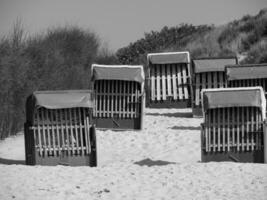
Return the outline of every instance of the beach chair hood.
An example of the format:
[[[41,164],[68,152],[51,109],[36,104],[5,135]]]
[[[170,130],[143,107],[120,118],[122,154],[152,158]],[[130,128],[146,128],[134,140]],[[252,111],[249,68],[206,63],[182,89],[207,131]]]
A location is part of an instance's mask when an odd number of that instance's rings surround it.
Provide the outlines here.
[[[236,58],[224,58],[222,59],[209,58],[205,59],[195,59],[191,62],[193,62],[194,70],[195,73],[212,72],[226,71],[225,70],[225,66],[228,65],[235,65],[237,62]]]
[[[252,79],[256,79],[267,78],[267,64],[255,64],[253,65],[232,65],[226,66],[226,72],[228,81],[229,80],[239,80]]]
[[[216,108],[235,107],[247,107],[245,106],[252,107],[258,107],[261,109],[263,121],[266,117],[266,101],[263,90],[261,87],[248,87],[246,88],[230,88],[208,89],[203,89],[202,92],[202,96],[203,114],[204,112],[205,114],[208,109]]]
[[[26,105],[26,113],[27,121],[31,121],[33,120],[34,110],[43,107],[49,109],[55,109],[74,108],[78,107],[93,108],[94,106],[94,101],[93,94],[91,90],[62,90],[60,91],[37,91],[28,97]]]
[[[125,65],[103,65],[93,64],[92,67],[92,81],[99,80],[115,80],[132,81],[139,82],[140,84],[144,83],[145,78],[143,68],[143,66]]]
[[[189,52],[170,52],[166,53],[152,53],[147,55],[147,60],[152,64],[166,64],[183,63],[189,63],[190,61]]]

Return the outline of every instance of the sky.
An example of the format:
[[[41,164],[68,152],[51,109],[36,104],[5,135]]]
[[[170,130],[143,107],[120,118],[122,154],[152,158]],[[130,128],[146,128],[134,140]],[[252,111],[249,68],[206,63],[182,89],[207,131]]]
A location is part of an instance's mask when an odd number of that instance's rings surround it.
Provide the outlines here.
[[[0,37],[7,34],[11,31],[16,19],[20,19],[25,29],[29,35],[43,32],[48,28],[67,25],[78,25],[84,29],[88,29],[97,33],[104,42],[111,50],[115,51],[119,48],[126,46],[131,42],[133,42],[143,37],[145,32],[149,32],[153,30],[159,31],[164,26],[176,26],[182,23],[189,23],[195,25],[208,24],[221,25],[236,19],[239,19],[246,14],[255,15],[262,9],[267,7],[267,0],[104,0],[11,0],[0,0]]]

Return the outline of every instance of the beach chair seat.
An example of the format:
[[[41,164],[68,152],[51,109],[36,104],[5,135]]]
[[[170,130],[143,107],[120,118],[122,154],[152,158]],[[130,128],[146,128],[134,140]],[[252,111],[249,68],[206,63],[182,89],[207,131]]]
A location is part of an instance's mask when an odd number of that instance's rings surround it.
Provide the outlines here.
[[[26,109],[25,138],[26,164],[31,165],[55,165],[59,164],[63,165],[78,166],[82,165],[97,166],[96,143],[95,129],[92,118],[93,106],[93,95],[92,91],[84,90],[77,90],[75,91],[39,91],[35,92],[27,98]]]

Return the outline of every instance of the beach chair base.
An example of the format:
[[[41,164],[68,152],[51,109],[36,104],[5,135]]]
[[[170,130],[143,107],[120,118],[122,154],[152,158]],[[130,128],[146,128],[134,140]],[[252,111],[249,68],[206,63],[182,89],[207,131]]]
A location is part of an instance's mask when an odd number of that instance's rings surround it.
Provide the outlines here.
[[[192,109],[193,117],[195,118],[199,118],[203,117],[203,115],[202,108],[200,107],[193,107]]]
[[[253,151],[239,151],[221,152],[208,152],[202,151],[201,160],[202,162],[221,161],[243,162],[256,163],[263,163],[264,161],[264,155],[262,150]]]
[[[38,152],[36,152],[36,165],[42,165],[53,166],[57,165],[76,166],[89,166],[90,162],[90,155],[67,155],[67,152],[64,153],[60,156],[49,156],[43,157],[39,156]]]
[[[169,101],[165,100],[167,101],[150,101],[150,103],[148,105],[149,108],[189,108],[191,106],[190,101],[186,100],[187,101]]]
[[[130,130],[135,129],[140,130],[141,128],[141,119],[139,118],[103,118],[99,118],[95,117],[94,119],[95,125],[96,123],[96,128],[103,129],[121,130]]]
[[[34,137],[32,137],[33,133],[33,131],[28,127],[30,127],[28,123],[24,123],[24,129],[25,133],[24,133],[26,144],[25,142],[26,147],[25,151],[26,159],[26,165],[39,165],[54,166],[58,165],[75,166],[89,166],[93,167],[97,166],[97,156],[96,135],[95,128],[93,125],[90,129],[90,133],[91,149],[90,154],[86,154],[82,155],[73,154],[71,150],[69,152],[66,150],[60,152],[60,155],[57,154],[56,156],[50,155],[41,156],[34,146]]]

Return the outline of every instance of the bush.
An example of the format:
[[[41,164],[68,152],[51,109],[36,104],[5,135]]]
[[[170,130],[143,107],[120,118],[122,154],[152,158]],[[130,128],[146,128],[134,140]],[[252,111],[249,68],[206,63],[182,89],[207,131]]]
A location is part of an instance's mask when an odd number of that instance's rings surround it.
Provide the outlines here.
[[[2,139],[10,135],[15,134],[23,128],[25,112],[24,108],[26,99],[29,94],[36,90],[74,89],[78,89],[89,88],[89,76],[91,64],[97,59],[97,54],[100,42],[96,34],[88,30],[86,31],[74,26],[59,27],[49,30],[45,33],[25,39],[24,31],[20,23],[15,24],[13,33],[1,39],[0,44],[0,102],[1,106],[0,113],[0,138]]]

